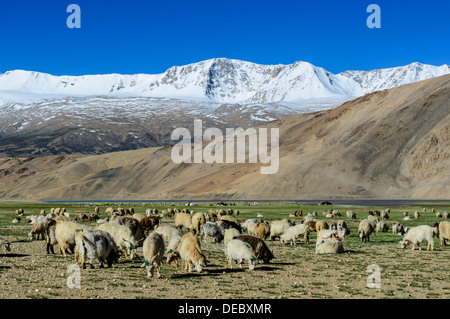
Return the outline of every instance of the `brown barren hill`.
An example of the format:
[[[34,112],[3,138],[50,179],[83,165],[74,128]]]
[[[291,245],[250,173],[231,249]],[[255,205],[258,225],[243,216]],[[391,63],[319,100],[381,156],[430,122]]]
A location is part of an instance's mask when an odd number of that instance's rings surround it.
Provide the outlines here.
[[[263,126],[269,128],[276,127],[280,129],[280,164],[277,174],[266,175],[260,174],[260,167],[266,165],[249,163],[221,164],[175,164],[171,158],[171,146],[152,148],[90,156],[64,155],[33,158],[0,158],[0,198],[11,199],[94,200],[169,199],[258,199],[262,200],[339,198],[428,199],[448,199],[450,192],[450,74],[393,89],[372,93],[348,102],[334,109],[315,113],[285,117]]]

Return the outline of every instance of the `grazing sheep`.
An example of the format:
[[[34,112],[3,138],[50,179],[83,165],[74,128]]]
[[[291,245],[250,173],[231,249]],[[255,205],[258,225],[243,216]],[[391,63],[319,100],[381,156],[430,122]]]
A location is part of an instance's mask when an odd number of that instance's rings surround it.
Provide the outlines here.
[[[258,261],[261,261],[265,263],[269,263],[271,260],[275,258],[273,254],[268,247],[264,241],[264,240],[259,237],[255,236],[247,235],[239,235],[234,238],[234,239],[238,239],[249,244],[252,248]]]
[[[238,219],[232,216],[228,215],[224,215],[220,217],[219,220],[225,220],[233,222],[237,224],[239,224]]]
[[[414,219],[414,217],[412,216],[406,216],[402,219],[405,221],[409,221]]]
[[[270,225],[268,222],[264,221],[265,222],[258,222],[257,226],[256,227],[256,235],[265,240],[269,235],[270,233]]]
[[[308,244],[309,238],[309,231],[310,231],[308,226],[304,224],[297,224],[299,225],[292,226],[287,229],[280,237],[280,242],[283,244],[289,243],[289,241],[291,245],[296,245],[296,239],[299,237],[303,237],[305,240],[305,244]]]
[[[76,244],[75,238],[77,231],[86,230],[96,230],[92,227],[88,226],[74,222],[70,221],[65,221],[63,222],[57,222],[55,230],[55,237],[59,247],[59,252],[65,256],[66,256],[66,252],[70,249],[74,253],[74,248]]]
[[[415,211],[414,216],[415,219],[417,219],[421,216],[420,215],[418,211]]]
[[[443,218],[448,219],[449,218],[449,214],[448,211],[445,211],[443,214]]]
[[[194,234],[201,234],[201,226],[206,223],[206,218],[205,214],[201,212],[198,212],[194,214],[191,219],[192,228],[194,232]]]
[[[404,235],[406,232],[405,227],[401,224],[397,222],[394,222],[392,226],[392,232],[394,235],[401,234],[399,235]]]
[[[224,234],[226,229],[233,228],[237,229],[240,232],[242,232],[242,227],[240,226],[236,223],[231,221],[225,220],[220,220],[216,222],[216,225],[222,230],[222,234]]]
[[[234,238],[232,237],[239,236],[241,234],[237,229],[233,228],[228,228],[230,229],[226,229],[224,235],[224,244],[227,245],[230,240]]]
[[[387,220],[389,219],[389,215],[387,211],[386,210],[382,210],[381,214],[380,215],[381,219]]]
[[[121,225],[113,223],[104,223],[97,226],[97,229],[108,232],[113,238],[119,250],[125,254],[125,258],[133,259],[136,251],[136,242],[134,237],[131,231],[128,227]]]
[[[336,239],[337,238],[342,240],[345,236],[345,233],[343,229],[339,230],[323,229],[325,230],[320,230],[317,234],[316,247],[322,244],[326,239],[330,239],[333,235]]]
[[[4,254],[5,254],[10,251],[11,251],[11,242],[7,240],[2,237],[0,237],[0,245],[2,248]]]
[[[153,277],[154,272],[155,268],[157,273],[156,277],[159,278],[161,277],[160,267],[164,260],[165,246],[164,241],[161,235],[154,231],[148,235],[143,244],[143,253],[145,262],[144,262],[147,272],[147,277]]]
[[[344,220],[338,220],[337,223],[337,227],[336,229],[340,231],[343,235],[342,237],[346,236],[350,234],[350,230],[347,224]]]
[[[75,251],[75,260],[81,264],[84,270],[86,267],[86,261],[90,261],[91,268],[94,268],[93,261],[98,260],[100,269],[104,267],[104,263],[106,263],[109,269],[118,257],[118,249],[112,236],[107,232],[99,230],[92,230],[80,229],[76,231],[75,242],[76,242]]]
[[[149,231],[154,230],[155,227],[160,224],[160,221],[161,217],[159,216],[150,216],[142,218],[139,222],[140,227],[141,226],[144,231],[144,232],[146,235]]]
[[[303,216],[303,210],[298,210],[296,211],[295,211],[294,215],[295,217],[299,217]]]
[[[407,211],[404,211],[403,214],[404,217],[407,217],[409,215]]]
[[[243,261],[247,261],[249,265],[249,270],[253,270],[257,261],[256,255],[251,246],[247,243],[241,240],[237,239],[232,239],[227,243],[225,250],[226,257],[228,261],[228,265],[232,268],[233,261],[238,262],[241,269]]]
[[[362,220],[359,224],[358,229],[359,239],[360,237],[361,241],[370,241],[370,236],[373,232],[374,234],[374,227],[372,223],[372,222],[367,219],[364,219],[366,220]]]
[[[384,232],[390,231],[389,230],[389,229],[387,225],[384,221],[381,221],[376,224],[376,233],[381,232],[379,231]]]
[[[179,260],[182,259],[185,263],[185,269],[192,272],[194,266],[197,272],[201,272],[206,265],[206,258],[204,254],[201,249],[200,243],[198,239],[195,235],[191,233],[186,233],[182,238],[175,251],[172,252],[167,258],[167,264],[175,264],[178,268],[179,264]]]
[[[431,247],[432,252],[434,249],[434,245],[433,236],[439,232],[438,228],[425,225],[420,225],[422,226],[411,227],[409,230],[400,242],[400,247],[403,249],[411,245],[413,251],[416,245],[418,245],[420,251],[422,246],[420,246],[423,241],[427,241],[428,245],[426,246],[428,251]]]
[[[140,224],[137,220],[131,217],[127,216],[123,216],[113,215],[110,219],[110,223],[115,223],[120,225],[127,226],[131,231],[135,239],[137,247],[138,246],[140,245],[145,238],[145,234],[144,230]]]
[[[34,223],[31,230],[28,234],[30,240],[37,239],[35,240],[44,239],[45,234],[48,226],[48,225],[52,218],[48,218],[42,215],[40,215]]]
[[[179,212],[181,213],[176,214],[175,217],[175,227],[176,227],[182,232],[183,232],[183,228],[188,230],[189,231],[193,229],[192,221],[192,217],[190,214]]]
[[[447,242],[450,242],[450,222],[446,221],[443,221],[436,224],[432,226],[438,228],[438,233],[440,240],[441,247],[447,244]]]
[[[352,219],[356,219],[356,213],[352,211],[347,211],[346,213],[347,217]]]
[[[47,229],[46,230],[46,248],[47,254],[51,254],[49,253],[55,254],[54,249],[54,247],[57,243],[56,235],[55,233],[57,220],[52,220],[48,225]]]
[[[252,235],[257,236],[258,234],[257,228],[259,221],[255,219],[250,219],[246,221],[245,226],[249,235]]]
[[[155,228],[155,232],[159,233],[163,238],[166,244],[166,246],[168,253],[170,253],[176,249],[181,239],[182,235],[182,233],[176,228],[172,226],[164,225],[159,225]]]
[[[332,210],[331,213],[333,217],[339,216],[339,217],[343,215],[338,211],[336,210]]]
[[[443,217],[441,213],[439,212],[437,212],[436,215],[437,218],[442,218]]]
[[[270,238],[272,241],[276,239],[275,238],[279,237],[291,226],[287,221],[279,220],[275,220],[270,223]]]
[[[329,229],[329,226],[327,222],[323,220],[311,220],[304,223],[309,227],[311,233],[312,232],[318,232],[323,229]]]
[[[202,235],[202,240],[205,241],[209,238],[212,238],[212,241],[220,243],[224,238],[224,234],[219,226],[216,225],[211,222],[207,222],[202,226],[202,230],[201,237]]]
[[[333,234],[330,238],[324,239],[321,241],[316,243],[316,248],[315,253],[318,254],[333,254],[342,253],[344,252],[344,248],[341,239]]]

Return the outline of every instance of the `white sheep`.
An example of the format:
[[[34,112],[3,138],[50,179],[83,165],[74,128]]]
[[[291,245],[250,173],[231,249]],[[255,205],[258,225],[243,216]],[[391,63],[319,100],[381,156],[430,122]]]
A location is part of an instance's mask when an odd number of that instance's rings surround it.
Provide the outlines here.
[[[358,229],[359,239],[360,237],[361,241],[370,241],[370,236],[373,232],[374,234],[375,227],[374,229],[373,221],[371,221],[367,219],[364,220],[362,220],[359,224]]]
[[[342,240],[345,236],[345,229],[342,228],[338,230],[326,229],[320,230],[317,234],[316,247],[323,243],[326,239],[329,239],[333,237]]]
[[[192,217],[190,214],[186,213],[177,213],[175,216],[175,227],[179,228],[182,233],[183,229],[184,228],[189,230],[193,229],[192,221]]]
[[[356,219],[356,213],[352,211],[347,211],[346,214],[347,217],[352,219]]]
[[[249,265],[249,270],[253,270],[255,267],[256,262],[257,264],[257,259],[255,254],[251,246],[247,243],[237,239],[232,239],[227,243],[225,250],[226,257],[228,261],[230,268],[233,268],[232,264],[235,260],[240,266],[241,269],[243,261],[247,261]]]
[[[157,278],[161,277],[160,269],[164,259],[165,246],[164,241],[161,235],[154,231],[148,235],[143,244],[144,263],[147,270],[147,277],[153,277],[154,269],[156,269],[157,273]]]
[[[166,225],[158,225],[155,229],[154,231],[160,234],[163,238],[165,242],[166,244],[167,242],[166,248],[169,254],[177,248],[178,244],[181,240],[182,234],[179,230],[172,226]]]
[[[446,243],[450,241],[450,222],[446,221],[441,221],[443,222],[439,222],[437,225],[439,231],[439,235],[441,247],[445,245],[446,245]]]
[[[196,212],[198,213],[193,214],[191,220],[191,222],[192,228],[195,234],[201,234],[201,226],[206,223],[206,218],[205,213],[201,212]]]
[[[28,235],[30,239],[31,240],[35,238],[36,240],[43,239],[45,235],[47,227],[51,220],[52,219],[45,216],[41,215],[36,219],[36,220],[33,225],[31,230],[28,234]]]
[[[428,251],[431,247],[432,252],[434,249],[434,245],[433,236],[438,233],[438,229],[436,227],[432,227],[427,225],[419,225],[421,226],[411,227],[409,230],[400,242],[400,247],[403,249],[412,244],[412,250],[414,250],[416,244],[419,246],[419,250],[421,250],[421,246],[420,246],[423,241],[427,241],[428,245],[426,246]]]
[[[307,225],[303,224],[297,224],[299,225],[292,226],[287,229],[280,237],[280,242],[283,244],[289,243],[289,241],[291,245],[296,245],[296,241],[299,237],[303,237],[305,240],[305,244],[307,244],[309,239],[309,228]]]
[[[131,230],[125,226],[113,223],[104,223],[97,226],[97,229],[108,232],[113,238],[119,250],[125,254],[125,258],[130,257],[131,261],[133,259],[136,251],[136,242]]]
[[[75,260],[81,264],[84,270],[86,261],[90,261],[91,268],[94,268],[93,263],[94,260],[98,260],[100,268],[104,267],[105,262],[109,268],[113,265],[111,264],[116,261],[118,257],[118,249],[112,236],[108,232],[99,230],[91,230],[81,229],[76,232],[75,240],[76,244],[75,249]]]
[[[226,229],[224,235],[224,244],[227,245],[230,240],[234,238],[232,237],[239,236],[241,234],[238,229],[232,228],[228,228],[230,229]]]
[[[75,244],[75,237],[77,233],[77,230],[84,230],[82,229],[91,230],[96,230],[92,227],[88,226],[74,222],[68,221],[61,222],[57,222],[55,230],[55,237],[59,247],[59,252],[65,256],[68,249],[73,251]]]
[[[270,223],[270,236],[271,240],[275,240],[276,237],[279,237],[291,226],[287,221],[283,220],[275,220]]]
[[[389,229],[386,223],[387,222],[381,221],[379,221],[376,225],[376,233],[381,232],[387,232]]]
[[[175,251],[168,255],[167,259],[167,263],[170,264],[174,263],[178,267],[180,258],[185,262],[185,269],[192,272],[194,266],[197,272],[201,272],[206,265],[206,258],[201,248],[200,243],[198,239],[194,234],[190,233],[186,233],[182,238]]]
[[[316,245],[315,253],[318,254],[335,254],[344,252],[344,248],[342,242],[342,240],[334,235],[331,235],[331,237],[327,238],[317,242]]]
[[[392,232],[394,235],[401,234],[399,235],[403,235],[407,232],[406,231],[405,227],[401,224],[397,222],[394,222],[392,226]]]

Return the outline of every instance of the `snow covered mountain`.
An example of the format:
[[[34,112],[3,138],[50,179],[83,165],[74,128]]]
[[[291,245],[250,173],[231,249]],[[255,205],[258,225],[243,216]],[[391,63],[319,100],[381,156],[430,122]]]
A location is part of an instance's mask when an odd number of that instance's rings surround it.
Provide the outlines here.
[[[126,75],[115,74],[76,76],[53,76],[49,74],[17,70],[0,74],[0,98],[4,101],[12,101],[53,97],[80,96],[109,96],[156,97],[244,104],[259,103],[285,102],[302,104],[306,101],[317,99],[329,99],[346,100],[378,90],[391,88],[402,85],[450,73],[450,68],[447,64],[440,67],[415,63],[402,67],[369,71],[346,71],[339,74],[334,74],[306,62],[299,62],[289,65],[263,65],[242,61],[223,58],[218,58],[178,67],[173,67],[161,74],[153,75],[144,74]]]
[[[76,76],[55,76],[43,73],[17,70],[0,74],[0,156],[29,156],[68,153],[87,153],[94,154],[169,144],[172,130],[178,126],[191,128],[194,119],[203,118],[205,128],[213,126],[222,130],[233,127],[249,127],[289,115],[301,113],[309,113],[335,107],[351,99],[379,90],[392,88],[450,73],[450,68],[447,64],[440,67],[415,63],[402,67],[370,71],[349,71],[335,74],[306,62],[299,62],[289,65],[261,65],[243,61],[220,58],[172,68],[161,74],[153,75],[144,74],[126,75],[115,74]]]

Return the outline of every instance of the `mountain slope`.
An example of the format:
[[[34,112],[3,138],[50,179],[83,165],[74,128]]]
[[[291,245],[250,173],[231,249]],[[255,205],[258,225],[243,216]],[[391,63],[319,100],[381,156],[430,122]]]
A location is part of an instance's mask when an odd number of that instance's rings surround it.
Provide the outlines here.
[[[91,156],[74,155],[33,158],[14,158],[0,159],[0,198],[11,198],[83,200],[110,199],[218,199],[227,198],[248,200],[257,199],[375,198],[402,198],[447,199],[450,191],[450,74],[393,89],[372,93],[348,102],[334,109],[315,113],[290,116],[265,124],[264,127],[278,127],[280,131],[280,167],[278,173],[271,175],[260,175],[260,164],[175,164],[171,159],[171,146]]]

